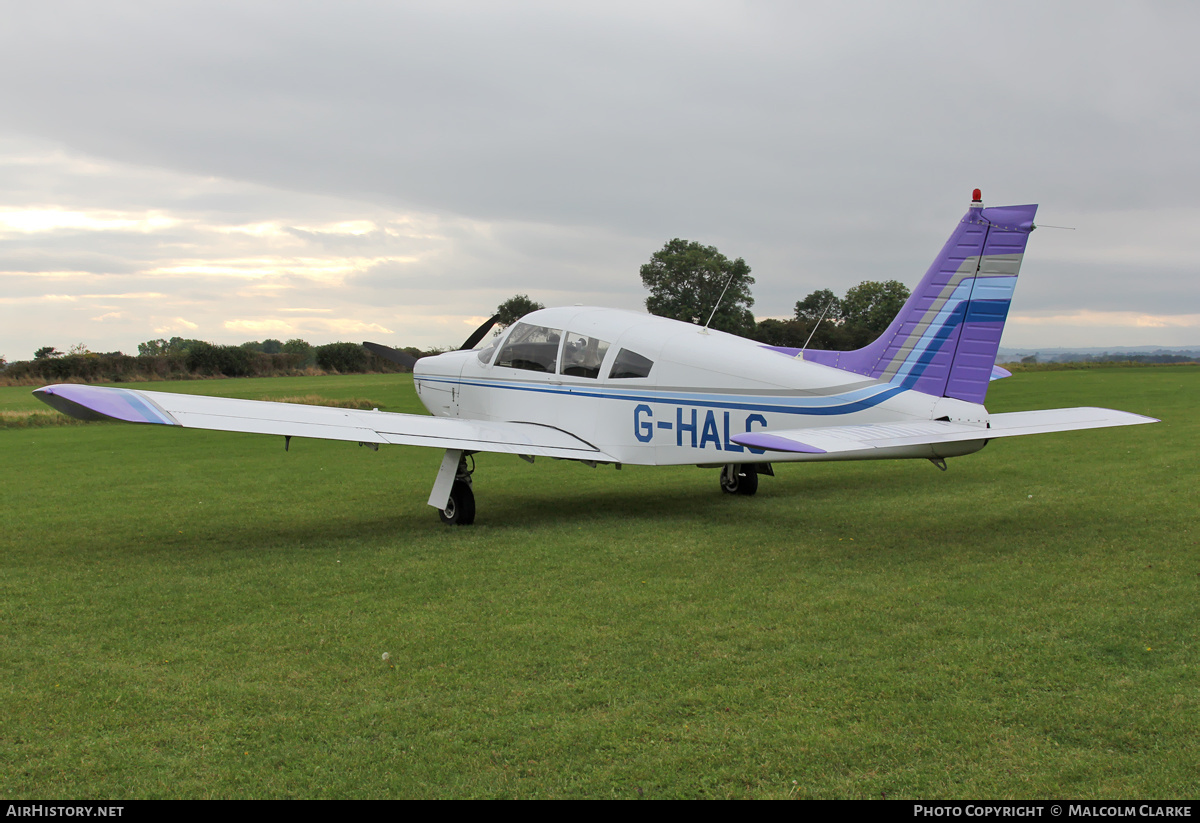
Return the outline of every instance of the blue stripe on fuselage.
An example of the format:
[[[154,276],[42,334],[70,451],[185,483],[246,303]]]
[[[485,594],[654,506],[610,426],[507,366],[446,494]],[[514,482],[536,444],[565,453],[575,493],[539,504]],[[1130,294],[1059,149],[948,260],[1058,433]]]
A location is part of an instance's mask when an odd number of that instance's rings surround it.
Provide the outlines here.
[[[664,403],[722,409],[730,409],[804,415],[842,415],[869,409],[906,390],[897,384],[880,384],[829,397],[797,397],[772,403],[762,399],[730,400],[717,395],[676,392],[670,393],[612,387],[596,388],[581,385],[545,386],[526,384],[514,384],[501,380],[478,381],[422,376],[419,380],[453,386],[466,386],[606,399],[620,400],[637,403]]]

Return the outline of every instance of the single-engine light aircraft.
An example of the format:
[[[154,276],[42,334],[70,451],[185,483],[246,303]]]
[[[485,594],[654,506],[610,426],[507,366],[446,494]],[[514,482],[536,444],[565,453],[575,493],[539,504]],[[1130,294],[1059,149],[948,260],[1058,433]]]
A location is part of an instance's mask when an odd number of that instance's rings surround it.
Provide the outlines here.
[[[754,495],[761,474],[773,476],[773,463],[923,457],[944,470],[946,459],[977,452],[993,439],[1021,435],[1157,422],[1149,417],[1101,408],[1073,408],[990,414],[983,404],[989,381],[1008,374],[993,365],[1037,205],[984,208],[978,188],[968,210],[887,331],[865,348],[846,352],[773,347],[696,325],[635,312],[591,307],[551,308],[529,313],[482,349],[474,350],[496,320],[483,324],[460,350],[419,359],[373,343],[370,349],[413,366],[415,391],[432,416],[341,409],[84,385],[52,385],[33,392],[43,402],[74,417],[239,432],[343,440],[377,447],[382,444],[422,445],[445,450],[428,502],[448,525],[474,522],[473,454],[484,452],[574,460],[590,465],[695,465],[720,469],[720,489],[731,494]]]

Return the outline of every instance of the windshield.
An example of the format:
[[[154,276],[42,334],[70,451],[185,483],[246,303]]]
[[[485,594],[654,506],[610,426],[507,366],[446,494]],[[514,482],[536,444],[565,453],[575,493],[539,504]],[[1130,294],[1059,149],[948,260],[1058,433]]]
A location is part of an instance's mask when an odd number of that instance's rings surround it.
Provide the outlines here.
[[[494,365],[528,370],[554,373],[557,369],[557,355],[562,334],[561,330],[519,323],[515,327],[498,354]]]

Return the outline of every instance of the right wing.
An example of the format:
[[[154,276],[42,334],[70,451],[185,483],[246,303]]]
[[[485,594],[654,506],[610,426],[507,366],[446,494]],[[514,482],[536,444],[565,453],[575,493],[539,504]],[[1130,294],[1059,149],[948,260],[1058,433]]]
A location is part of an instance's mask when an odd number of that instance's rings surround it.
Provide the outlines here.
[[[327,407],[72,384],[46,386],[33,392],[41,401],[73,417],[90,420],[110,419],[128,422],[178,426],[188,428],[348,441],[369,444],[415,445],[475,452],[492,452],[602,462],[617,462],[591,444],[556,428],[530,423],[485,421]]]
[[[1155,418],[1103,408],[1082,407],[992,414],[989,427],[936,420],[782,430],[764,430],[732,436],[731,441],[744,446],[774,451],[808,454],[834,454],[949,443],[988,440],[1005,437],[1157,422]]]

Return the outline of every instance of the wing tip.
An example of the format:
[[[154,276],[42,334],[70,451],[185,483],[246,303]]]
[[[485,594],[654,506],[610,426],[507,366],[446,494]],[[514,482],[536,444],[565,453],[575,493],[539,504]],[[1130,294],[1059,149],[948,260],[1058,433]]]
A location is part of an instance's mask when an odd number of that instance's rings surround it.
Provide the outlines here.
[[[33,390],[33,394],[41,401],[61,412],[77,419],[93,421],[102,420],[115,420],[124,422],[169,425],[180,425],[174,419],[133,390],[76,384],[57,384]]]

